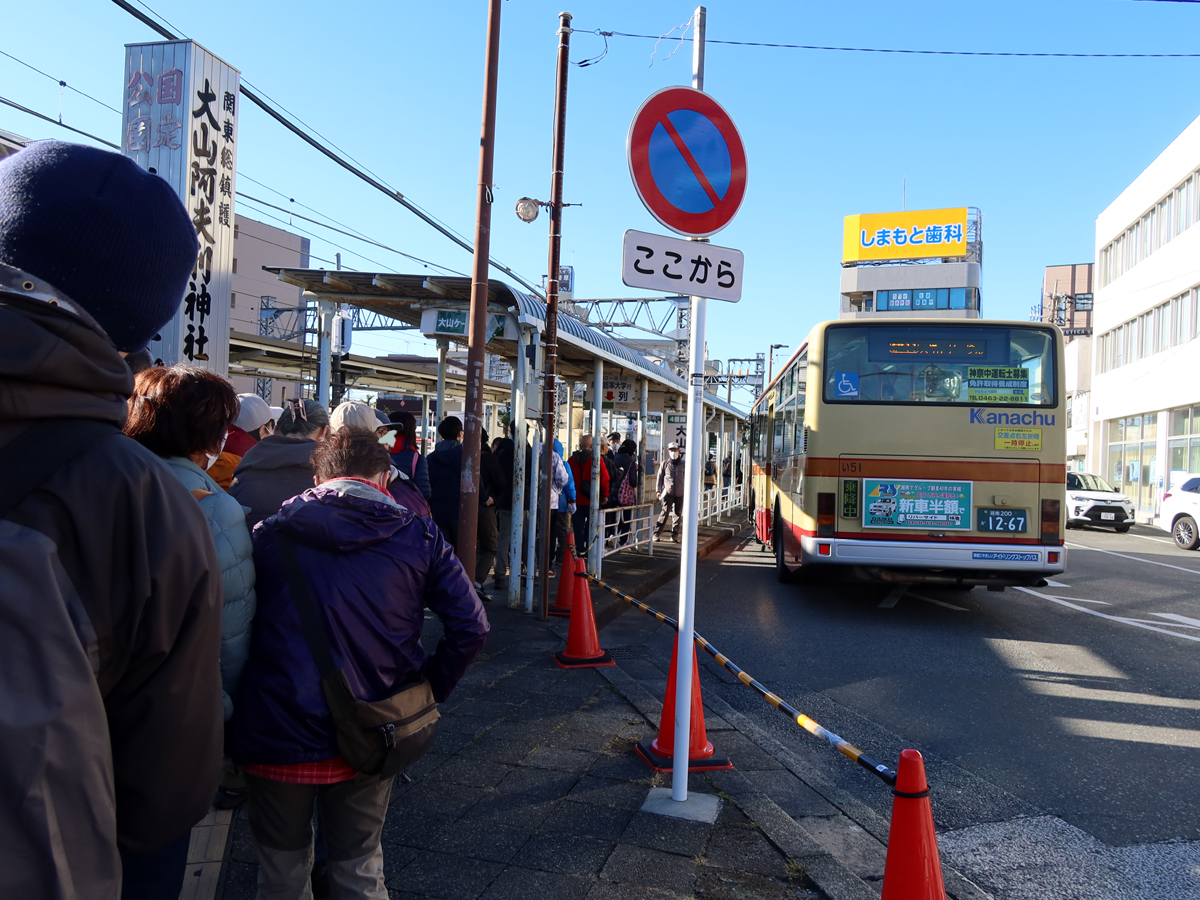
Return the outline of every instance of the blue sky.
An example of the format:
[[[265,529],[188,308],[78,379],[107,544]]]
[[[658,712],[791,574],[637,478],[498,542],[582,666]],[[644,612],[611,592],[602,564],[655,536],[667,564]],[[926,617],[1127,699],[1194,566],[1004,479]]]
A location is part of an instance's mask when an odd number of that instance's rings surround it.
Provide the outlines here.
[[[1198,59],[1030,59],[842,53],[709,45],[706,87],[737,121],[747,148],[750,185],[740,215],[713,241],[745,251],[745,292],[739,305],[709,302],[709,350],[715,358],[746,357],[776,341],[797,345],[814,322],[836,315],[842,216],[899,208],[905,178],[908,208],[972,205],[984,211],[984,314],[1024,319],[1037,298],[1043,266],[1092,260],[1095,216],[1199,113]],[[281,4],[152,0],[156,13],[242,70],[243,77],[462,234],[472,235],[487,4],[346,2]],[[967,2],[758,3],[709,2],[709,38],[866,47],[1067,52],[1197,52],[1200,5],[1122,0]],[[625,228],[664,231],[642,207],[628,177],[624,145],[632,113],[653,90],[690,81],[690,44],[667,60],[674,43],[650,41],[613,37],[605,60],[571,72],[564,199],[584,205],[566,210],[562,260],[575,265],[579,297],[636,296],[620,283],[620,241]],[[517,197],[548,195],[557,14],[564,4],[508,0],[503,10],[492,254],[536,282],[546,263],[546,218],[526,226],[511,211]],[[385,243],[467,273],[470,256],[390,201],[306,147],[250,104],[243,105],[238,171]],[[0,48],[116,107],[121,102],[122,44],[157,39],[150,30],[106,0],[64,0],[7,8]],[[688,19],[693,7],[682,2],[575,2],[572,59],[595,56],[605,45],[592,29],[659,34]],[[59,85],[0,56],[0,95],[52,115],[59,114]],[[68,91],[62,98],[63,121],[116,141],[119,116]],[[419,271],[394,255],[330,235],[344,247],[343,264],[356,269]],[[66,137],[68,133],[0,105],[0,127],[33,137]],[[374,335],[356,341],[357,351],[421,350],[422,342]],[[314,239],[313,255],[332,259],[335,246]],[[267,190],[242,179],[238,188],[269,200]],[[238,211],[270,221],[244,203]]]

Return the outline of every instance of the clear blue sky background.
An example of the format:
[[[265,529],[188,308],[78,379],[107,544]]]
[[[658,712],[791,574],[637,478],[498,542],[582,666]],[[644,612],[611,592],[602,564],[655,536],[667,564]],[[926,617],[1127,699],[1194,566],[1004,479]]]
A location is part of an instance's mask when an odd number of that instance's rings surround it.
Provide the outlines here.
[[[823,52],[709,45],[706,87],[737,121],[747,146],[750,174],[747,198],[737,220],[713,240],[746,253],[745,295],[739,306],[710,302],[709,356],[746,357],[776,341],[796,345],[815,321],[836,315],[842,216],[898,208],[905,177],[908,208],[975,205],[984,213],[984,311],[991,317],[1026,318],[1037,299],[1044,265],[1092,261],[1095,217],[1200,111],[1200,59],[1012,59]],[[156,0],[150,5],[172,24],[242,70],[242,76],[462,234],[472,235],[487,4],[245,2]],[[708,4],[709,38],[868,47],[1071,52],[1198,52],[1200,4],[1111,0],[963,2],[760,3],[715,0]],[[631,116],[645,96],[664,86],[690,83],[690,46],[662,42],[651,67],[652,41],[611,37],[607,59],[570,72],[565,199],[584,204],[566,211],[563,260],[576,266],[578,297],[636,295],[620,283],[620,239],[625,228],[662,231],[640,204],[626,172],[625,139]],[[558,2],[508,0],[503,11],[492,255],[538,282],[546,262],[546,218],[526,226],[511,211],[517,197],[548,195]],[[467,273],[471,257],[405,211],[306,147],[249,103],[242,106],[238,171],[386,243]],[[157,39],[149,29],[106,0],[61,0],[57,3],[8,5],[0,48],[117,107],[121,100],[123,43]],[[687,3],[595,1],[574,3],[573,59],[597,55],[604,45],[591,29],[660,34],[689,18]],[[59,86],[0,56],[0,95],[56,116]],[[61,102],[65,122],[117,141],[119,116],[68,91]],[[400,271],[420,270],[392,254],[336,237],[348,268]],[[69,133],[0,105],[0,127],[33,137],[69,137]],[[422,342],[372,334],[356,341],[357,350],[421,350]],[[313,255],[331,260],[336,248],[323,239],[313,241]],[[239,189],[270,198],[265,189],[240,179]],[[272,221],[245,203],[238,212]]]

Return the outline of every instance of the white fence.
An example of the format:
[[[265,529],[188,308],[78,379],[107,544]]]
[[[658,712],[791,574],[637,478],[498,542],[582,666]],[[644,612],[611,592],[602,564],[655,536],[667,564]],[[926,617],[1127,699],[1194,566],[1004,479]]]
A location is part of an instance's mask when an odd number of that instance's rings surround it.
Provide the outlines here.
[[[748,508],[749,485],[745,479],[741,484],[732,484],[728,486],[717,486],[701,492],[698,519],[706,525],[711,525],[713,520],[731,515],[735,510]]]

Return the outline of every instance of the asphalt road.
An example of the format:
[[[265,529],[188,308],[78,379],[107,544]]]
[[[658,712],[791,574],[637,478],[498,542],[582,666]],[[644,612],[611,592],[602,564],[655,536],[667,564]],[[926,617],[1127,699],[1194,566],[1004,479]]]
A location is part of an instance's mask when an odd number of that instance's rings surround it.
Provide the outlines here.
[[[696,629],[738,664],[824,725],[890,765],[903,747],[918,747],[926,756],[940,831],[1042,816],[1057,817],[1111,847],[1200,839],[1200,575],[1200,554],[1178,551],[1163,532],[1138,526],[1126,536],[1097,530],[1069,530],[1067,571],[1046,588],[997,592],[914,589],[901,595],[884,587],[849,584],[783,585],[776,582],[771,557],[746,536],[698,565]],[[790,723],[702,655],[705,685],[796,748],[803,748],[834,779],[886,814],[891,797],[878,781]],[[673,613],[676,583],[650,600]]]

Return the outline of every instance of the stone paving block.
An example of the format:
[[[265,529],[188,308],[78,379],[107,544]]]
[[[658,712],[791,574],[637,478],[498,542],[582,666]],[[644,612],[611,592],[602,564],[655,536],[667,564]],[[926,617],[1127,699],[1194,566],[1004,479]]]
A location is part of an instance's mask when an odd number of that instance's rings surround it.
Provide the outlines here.
[[[541,768],[520,766],[514,769],[495,786],[499,792],[516,793],[534,801],[555,800],[565,797],[580,777],[573,773]]]
[[[586,750],[596,752],[603,750],[612,741],[614,732],[610,731],[589,731],[581,730],[571,727],[565,727],[547,734],[545,741],[549,746],[570,749]]]
[[[519,794],[503,793],[493,791],[483,797],[467,812],[466,817],[471,819],[491,821],[531,831],[537,829],[555,807],[557,800],[544,801],[530,799]]]
[[[708,774],[717,789],[735,798],[752,793],[756,793],[761,791],[756,781],[751,780],[748,773],[743,773],[735,770],[714,771]]]
[[[398,796],[390,811],[403,811],[408,818],[417,819],[432,815],[454,818],[462,815],[484,796],[484,790],[477,787],[446,782],[436,782],[426,779],[414,784]]]
[[[698,871],[697,863],[689,858],[629,844],[618,844],[600,873],[600,879],[643,888],[656,888],[690,896]]]
[[[696,857],[701,855],[714,827],[707,824],[642,812],[637,812],[634,816],[620,838],[621,843],[632,844],[688,857]]]
[[[431,751],[427,753],[407,770],[407,774],[415,781],[421,779],[451,757],[450,753],[435,752]],[[393,801],[399,792],[407,787],[398,781],[393,788]],[[437,737],[441,738],[441,731]],[[437,740],[433,746],[437,746]]]
[[[707,731],[732,731],[736,730],[729,723],[706,706],[705,709],[705,722]]]
[[[838,816],[839,811],[793,774],[785,770],[761,770],[746,772],[747,779],[776,803],[789,815],[796,819],[805,816]]]
[[[426,849],[435,842],[440,833],[456,821],[456,816],[412,810],[394,808],[389,810],[383,826],[381,839],[385,855],[393,848],[403,846]]]
[[[230,860],[226,865],[224,871],[224,897],[228,900],[254,900],[257,895],[257,876],[258,868],[257,861],[250,863]]]
[[[807,879],[797,878],[786,880],[778,880],[747,873],[736,873],[723,870],[711,871],[701,871],[695,886],[695,899],[700,900],[743,900],[747,898],[758,900],[827,900]]]
[[[582,803],[636,810],[640,808],[650,790],[648,785],[632,783],[589,775],[584,775],[566,797],[571,800]]]
[[[595,694],[602,682],[601,677],[593,671],[588,669],[577,669],[570,672],[570,677],[564,677],[541,693],[579,699],[580,704],[587,698]]]
[[[463,818],[446,828],[431,845],[430,849],[444,853],[503,863],[507,863],[528,840],[531,832],[525,828],[503,825],[495,822],[477,819]]]
[[[455,733],[460,733],[472,736],[483,733],[492,725],[495,720],[490,718],[461,714],[452,710],[447,713],[444,709],[438,723],[438,735],[435,741],[434,747],[444,734]]]
[[[453,715],[470,716],[486,720],[489,725],[512,714],[518,704],[497,702],[489,699],[470,699],[451,709]]]
[[[563,770],[580,773],[584,772],[597,756],[597,752],[551,747],[542,745],[522,759],[521,765]]]
[[[756,829],[717,827],[705,850],[705,863],[712,867],[767,876],[786,876],[785,857]]]
[[[840,861],[859,877],[865,879],[879,879],[883,878],[886,849],[880,842],[846,818],[840,817],[809,817],[798,820],[798,824],[829,853]]]
[[[584,900],[595,883],[589,878],[541,871],[510,865],[495,880],[482,896],[481,900],[545,900]]]
[[[544,741],[547,735],[555,729],[558,725],[535,720],[517,720],[507,719],[494,725],[482,736],[490,740],[505,741],[516,743],[527,743],[531,748]]]
[[[622,884],[600,881],[587,896],[587,900],[689,900],[693,896],[655,888],[648,888],[640,885]]]
[[[737,769],[743,771],[770,769],[775,770],[783,770],[783,766],[776,760],[743,735],[735,731],[723,731],[708,737],[719,750],[727,754]]]
[[[494,739],[485,735],[464,746],[459,752],[459,756],[512,765],[517,765],[529,754],[532,748],[528,742],[516,742]]]
[[[533,712],[541,710],[550,710],[562,712],[573,712],[579,709],[585,698],[554,691],[552,686],[543,691],[530,694],[528,702],[522,709],[528,712]]]
[[[383,864],[385,879],[389,882],[421,852],[419,848],[394,843],[384,847],[383,852],[384,857]]]
[[[246,809],[244,805],[235,812],[239,813],[235,818],[230,833],[231,846],[230,851],[230,859],[239,862],[257,864],[258,859],[257,852],[246,815]]]
[[[543,830],[533,834],[513,859],[517,865],[538,870],[583,876],[597,875],[615,846],[616,842],[578,835],[550,833]]]
[[[539,830],[545,833],[589,836],[605,840],[616,841],[627,826],[635,811],[614,807],[603,807],[566,799],[559,803],[541,825]]]
[[[428,775],[427,779],[431,781],[442,781],[484,788],[494,787],[512,771],[513,766],[490,761],[467,757],[457,757],[447,761]]]
[[[503,869],[503,864],[494,862],[428,851],[424,851],[397,875],[398,887],[416,894],[449,900],[474,900]]]
[[[661,699],[665,690],[665,685],[667,678],[666,667],[670,664],[664,656],[657,665],[653,662],[642,659],[620,660],[620,668],[636,680],[644,684],[650,691]],[[651,685],[657,685],[662,682],[663,692],[651,687]]]
[[[587,775],[628,781],[649,782],[653,773],[631,750],[619,754],[603,753],[596,758],[587,770]]]

